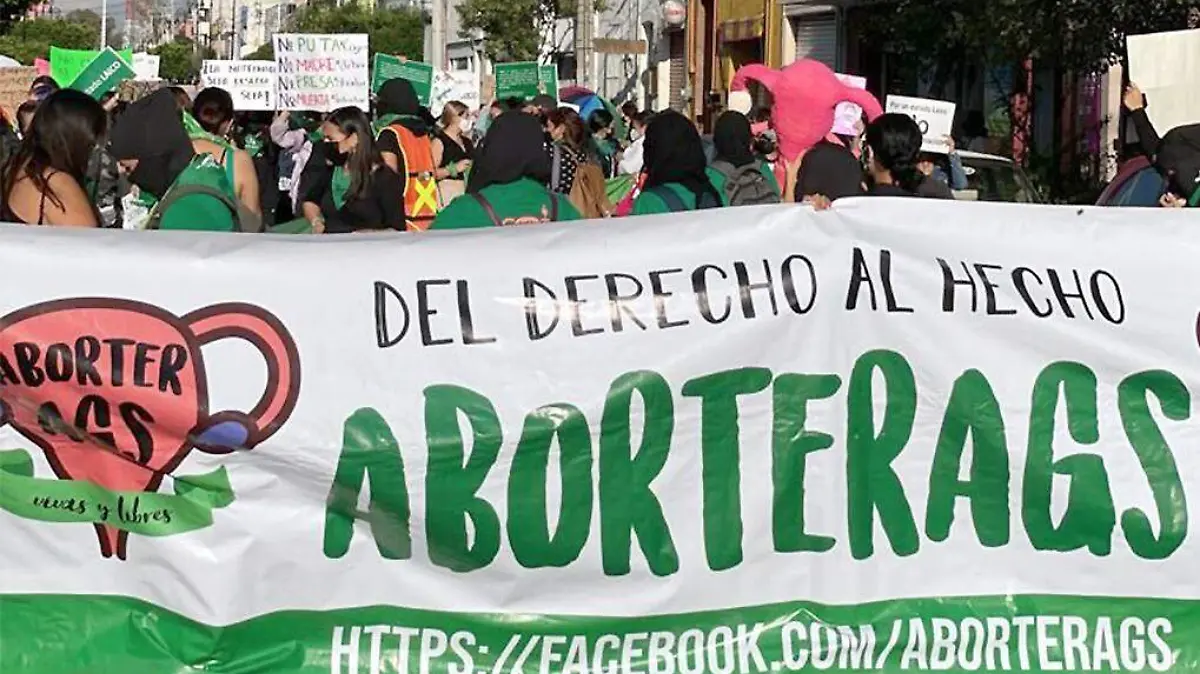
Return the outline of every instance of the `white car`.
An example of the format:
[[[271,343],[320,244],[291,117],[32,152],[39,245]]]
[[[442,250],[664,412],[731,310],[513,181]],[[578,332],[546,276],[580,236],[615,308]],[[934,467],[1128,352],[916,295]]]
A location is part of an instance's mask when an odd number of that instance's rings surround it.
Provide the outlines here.
[[[1015,164],[1011,159],[995,155],[964,151],[958,151],[968,180],[968,193],[973,192],[976,200],[994,202],[1042,203],[1043,200],[1019,165]]]

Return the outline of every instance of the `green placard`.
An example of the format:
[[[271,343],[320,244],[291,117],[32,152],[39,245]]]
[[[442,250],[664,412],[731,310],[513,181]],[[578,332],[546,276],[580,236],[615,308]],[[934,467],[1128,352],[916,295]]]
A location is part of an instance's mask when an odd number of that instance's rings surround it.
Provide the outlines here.
[[[527,100],[539,94],[540,74],[538,64],[533,62],[518,62],[512,63],[496,64],[495,68],[496,90],[495,95],[496,99],[501,100],[516,98]]]
[[[554,97],[557,102],[558,98],[558,92],[559,88],[557,70],[557,65],[548,65],[540,66],[538,70],[540,93],[545,93]]]
[[[69,87],[83,92],[98,100],[105,94],[114,89],[122,82],[133,78],[136,74],[132,67],[116,52],[110,48],[99,53],[79,74]]]
[[[372,80],[372,93],[377,93],[384,83],[392,79],[400,78],[409,81],[413,86],[421,105],[428,107],[431,98],[434,67],[422,62],[401,59],[387,54],[377,53],[374,58]]]
[[[96,50],[80,50],[51,47],[50,52],[51,75],[60,86],[69,87],[78,77],[81,72],[103,52]],[[128,49],[117,52],[126,63],[132,64],[132,49]]]

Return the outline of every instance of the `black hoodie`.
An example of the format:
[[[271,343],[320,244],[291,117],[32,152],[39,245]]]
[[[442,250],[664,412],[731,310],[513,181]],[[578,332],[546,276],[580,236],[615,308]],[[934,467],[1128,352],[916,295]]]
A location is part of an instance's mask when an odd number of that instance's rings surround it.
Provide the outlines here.
[[[159,200],[187,166],[195,152],[185,129],[173,96],[169,90],[162,89],[131,104],[116,121],[110,134],[110,151],[115,160],[138,159],[138,165],[129,177],[130,181]]]

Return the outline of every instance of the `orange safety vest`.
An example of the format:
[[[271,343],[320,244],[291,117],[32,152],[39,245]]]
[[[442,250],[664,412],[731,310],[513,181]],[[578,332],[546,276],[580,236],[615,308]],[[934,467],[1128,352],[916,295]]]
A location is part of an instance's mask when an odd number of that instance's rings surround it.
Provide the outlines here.
[[[397,123],[384,128],[382,132],[390,131],[396,135],[401,152],[406,172],[405,178],[404,199],[406,220],[409,230],[424,231],[430,227],[440,208],[439,198],[430,136],[418,136],[409,129]]]

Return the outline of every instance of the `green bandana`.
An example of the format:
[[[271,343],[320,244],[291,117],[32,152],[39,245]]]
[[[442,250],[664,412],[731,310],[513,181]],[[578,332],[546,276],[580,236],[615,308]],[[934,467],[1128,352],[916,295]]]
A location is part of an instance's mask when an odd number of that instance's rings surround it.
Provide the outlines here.
[[[244,140],[244,150],[253,157],[257,158],[262,152],[265,146],[264,142],[260,136],[255,135],[253,136],[247,136]]]
[[[1194,191],[1191,198],[1188,203],[1188,207],[1200,207],[1200,187],[1197,187]]]
[[[331,182],[332,198],[336,208],[340,210],[345,205],[346,197],[350,187],[351,179],[349,174],[344,167],[339,166],[334,168]]]
[[[226,139],[206,131],[194,117],[186,111],[182,111],[182,118],[183,124],[188,135],[191,140],[206,140],[225,147],[230,145]]]

